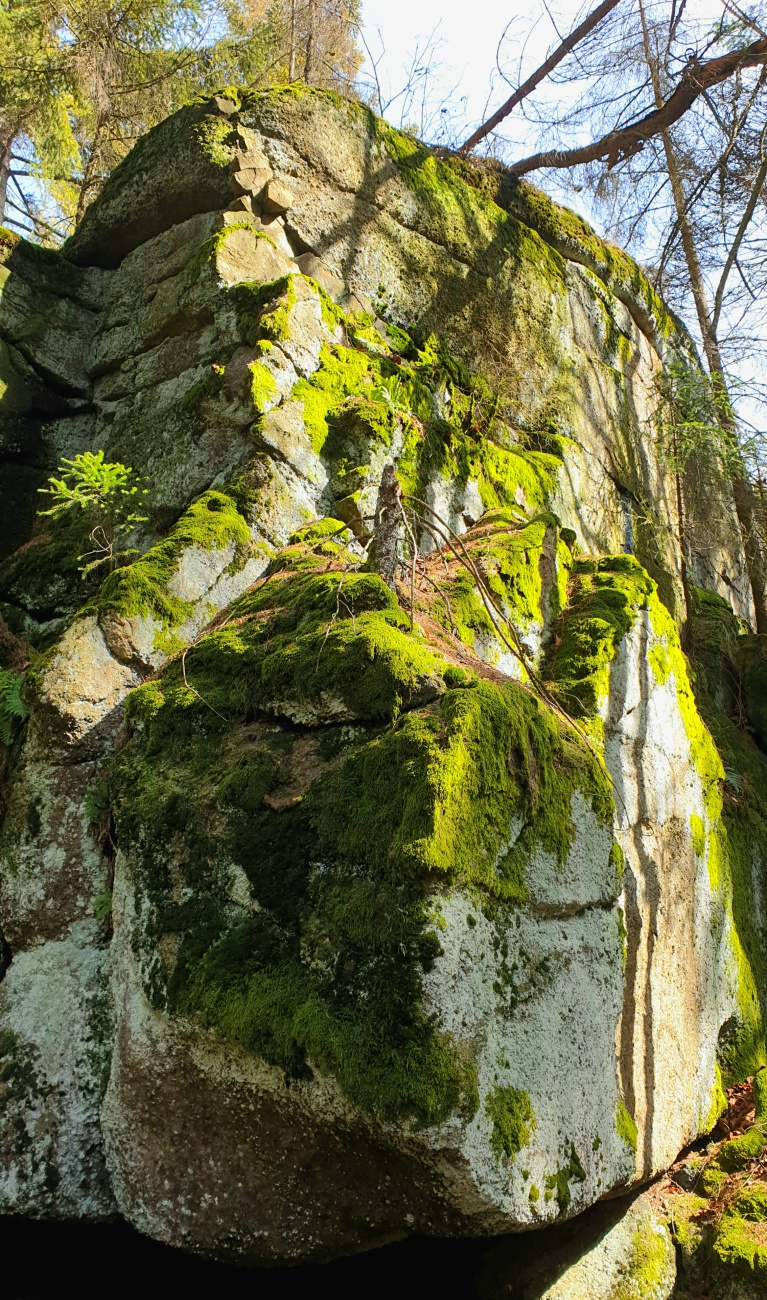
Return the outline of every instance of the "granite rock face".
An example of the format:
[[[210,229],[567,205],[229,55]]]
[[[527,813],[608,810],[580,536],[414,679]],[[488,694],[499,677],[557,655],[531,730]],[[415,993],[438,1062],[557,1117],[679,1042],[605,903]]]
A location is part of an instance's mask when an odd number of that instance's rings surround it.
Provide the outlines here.
[[[0,306],[2,480],[20,505],[4,535],[0,586],[7,673],[32,658],[21,692],[30,716],[11,720],[2,765],[0,1065],[3,1212],[99,1219],[117,1210],[150,1236],[223,1259],[296,1261],[356,1250],[409,1233],[498,1235],[564,1219],[662,1169],[720,1113],[723,1082],[763,1064],[766,758],[741,723],[759,660],[740,536],[724,478],[699,502],[694,473],[684,483],[692,607],[684,657],[676,491],[656,439],[659,374],[697,365],[690,341],[633,262],[527,185],[444,162],[349,102],[295,89],[192,105],[146,136],[109,180],[61,255],[6,240]],[[74,531],[36,519],[36,490],[62,457],[91,448],[142,471],[151,492],[134,559],[99,581],[80,577]],[[379,481],[393,463],[403,492],[400,577],[392,591],[368,563]]]

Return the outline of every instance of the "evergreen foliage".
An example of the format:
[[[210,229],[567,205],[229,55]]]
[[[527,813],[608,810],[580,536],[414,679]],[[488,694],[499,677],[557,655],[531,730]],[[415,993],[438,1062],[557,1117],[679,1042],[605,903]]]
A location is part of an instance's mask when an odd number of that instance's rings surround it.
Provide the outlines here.
[[[8,0],[0,9],[0,220],[46,244],[57,244],[73,230],[109,173],[141,135],[184,104],[234,83],[263,87],[300,76],[315,85],[346,86],[360,64],[356,43],[357,0],[334,0],[321,6],[262,0],[139,0],[118,10],[104,0],[89,0],[75,6],[70,0]]]
[[[139,523],[146,522],[147,516],[140,515],[135,508],[149,490],[143,487],[132,469],[118,462],[105,462],[103,450],[96,453],[85,452],[62,461],[60,478],[51,475],[48,487],[38,490],[54,499],[50,509],[38,511],[39,515],[57,519],[70,512],[81,511],[90,530],[88,536],[92,548],[77,558],[85,563],[80,570],[83,575],[105,563],[111,573],[116,561],[134,553],[134,548],[117,548],[117,544]]]

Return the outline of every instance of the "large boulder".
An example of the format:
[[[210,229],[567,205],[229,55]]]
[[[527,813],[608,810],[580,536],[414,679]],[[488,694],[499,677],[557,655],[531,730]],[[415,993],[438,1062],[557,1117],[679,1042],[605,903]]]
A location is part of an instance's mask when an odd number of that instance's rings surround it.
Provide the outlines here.
[[[742,693],[722,684],[757,680],[757,649],[740,634],[751,610],[740,538],[726,483],[714,495],[717,543],[689,492],[687,574],[700,584],[686,643],[697,655],[693,674],[679,644],[681,555],[673,526],[676,492],[654,435],[662,367],[697,366],[690,340],[631,260],[524,184],[447,162],[338,97],[292,90],[214,99],[182,111],[145,138],[111,177],[62,255],[12,248],[0,302],[11,377],[0,399],[4,430],[50,408],[70,431],[13,444],[13,464],[28,487],[20,546],[0,566],[0,607],[15,654],[6,686],[34,653],[15,714],[4,714],[0,851],[3,1210],[97,1218],[118,1210],[149,1235],[223,1259],[294,1261],[358,1249],[410,1233],[494,1234],[547,1225],[651,1176],[716,1120],[724,1081],[763,1064],[765,759],[742,725]],[[77,526],[33,524],[34,491],[55,453],[89,446],[140,470],[151,488],[133,559],[99,581],[79,574]],[[371,566],[379,482],[392,463],[402,489],[401,566],[392,589]]]

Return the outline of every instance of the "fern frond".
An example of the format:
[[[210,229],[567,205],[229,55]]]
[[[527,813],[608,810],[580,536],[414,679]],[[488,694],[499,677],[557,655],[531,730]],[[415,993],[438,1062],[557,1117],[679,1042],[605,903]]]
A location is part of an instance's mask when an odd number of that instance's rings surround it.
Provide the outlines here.
[[[22,677],[16,673],[6,670],[0,670],[0,741],[6,745],[11,745],[17,723],[25,719],[29,713],[29,708],[21,697]]]

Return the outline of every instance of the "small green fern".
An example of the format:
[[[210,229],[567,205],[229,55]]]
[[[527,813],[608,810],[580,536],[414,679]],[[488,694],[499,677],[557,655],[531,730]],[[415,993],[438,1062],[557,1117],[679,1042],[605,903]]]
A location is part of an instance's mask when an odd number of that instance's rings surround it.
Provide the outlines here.
[[[0,670],[0,741],[7,746],[12,743],[17,724],[28,716],[29,710],[21,696],[22,677],[12,671]]]

